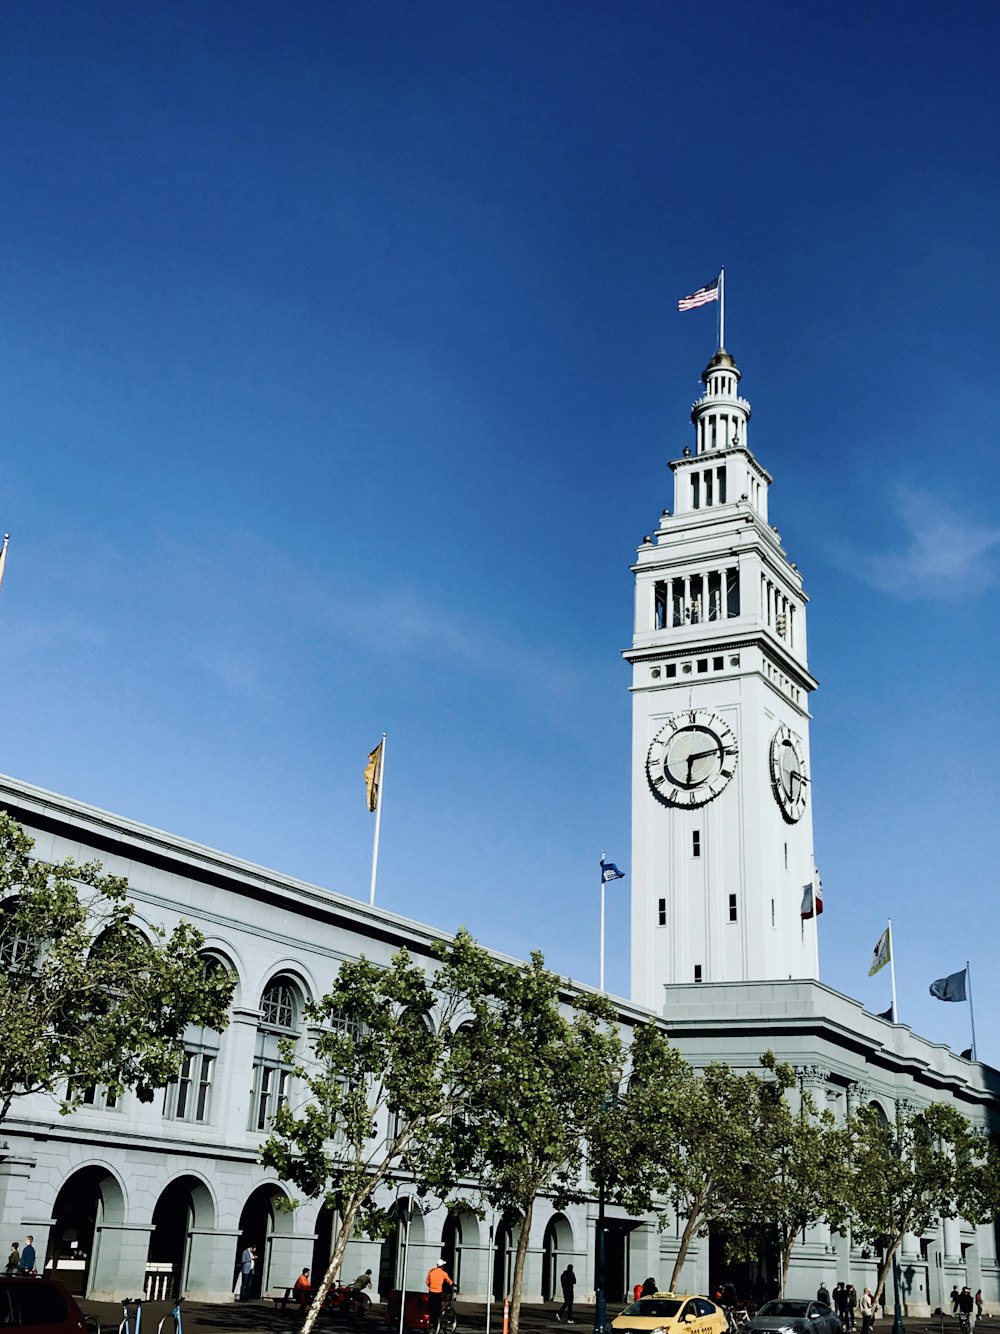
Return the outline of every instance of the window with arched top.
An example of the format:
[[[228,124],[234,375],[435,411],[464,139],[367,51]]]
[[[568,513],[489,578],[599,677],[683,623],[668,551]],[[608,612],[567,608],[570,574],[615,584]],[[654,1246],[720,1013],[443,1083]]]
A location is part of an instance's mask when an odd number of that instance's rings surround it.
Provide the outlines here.
[[[254,1073],[249,1122],[249,1129],[264,1131],[277,1110],[288,1102],[291,1079],[291,1064],[287,1052],[287,1040],[296,1038],[303,1009],[303,994],[294,979],[286,975],[280,975],[270,981],[262,993],[255,1050]]]
[[[31,940],[24,932],[18,919],[19,900],[16,896],[4,900],[0,907],[0,964],[6,973],[32,968],[36,951]]]
[[[168,1119],[204,1124],[212,1120],[212,1094],[222,1036],[217,1030],[192,1025],[185,1031],[183,1053],[177,1077],[167,1088],[164,1095],[163,1115]],[[229,960],[215,953],[206,951],[202,956],[206,977],[220,969],[232,975],[234,970]]]

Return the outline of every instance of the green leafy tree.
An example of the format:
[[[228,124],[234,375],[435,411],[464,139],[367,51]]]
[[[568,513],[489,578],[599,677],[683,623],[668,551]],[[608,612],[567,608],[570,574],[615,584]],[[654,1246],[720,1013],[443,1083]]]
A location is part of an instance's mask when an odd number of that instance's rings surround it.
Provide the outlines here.
[[[824,1220],[836,1228],[843,1227],[853,1178],[849,1166],[850,1136],[845,1128],[838,1128],[834,1117],[828,1109],[819,1112],[811,1095],[805,1090],[800,1091],[797,1108],[790,1104],[788,1094],[795,1082],[794,1072],[787,1064],[779,1063],[770,1052],[760,1059],[763,1067],[771,1073],[772,1082],[763,1086],[760,1125],[761,1172],[752,1183],[758,1198],[741,1229],[746,1235],[759,1234],[759,1219],[766,1219],[776,1230],[781,1258],[781,1293],[785,1292],[793,1249],[804,1229]]]
[[[342,1265],[347,1244],[356,1231],[379,1237],[391,1227],[391,1215],[378,1201],[379,1187],[400,1170],[412,1173],[423,1191],[444,1195],[458,1178],[467,1137],[462,1071],[469,1049],[467,1039],[455,1044],[456,1020],[465,1007],[469,982],[457,961],[431,977],[401,950],[386,968],[364,959],[345,962],[325,997],[306,1007],[306,1019],[313,1027],[306,1051],[297,1053],[293,1041],[284,1045],[299,1096],[275,1113],[261,1159],[312,1199],[319,1198],[340,1217],[340,1229],[327,1270],[318,1285],[301,1330],[308,1334]]]
[[[100,1084],[116,1095],[133,1086],[145,1097],[178,1075],[187,1025],[199,1025],[221,1030],[226,1026],[234,981],[223,968],[208,968],[199,953],[205,939],[195,927],[183,922],[170,933],[154,930],[152,942],[135,929],[126,879],[104,874],[98,862],[77,865],[72,858],[54,865],[32,857],[33,841],[6,812],[0,812],[0,1032],[0,1124],[5,1120],[16,1097],[36,1092],[58,1095],[63,1113],[78,1105],[87,1089]]]
[[[985,1132],[973,1128],[964,1116],[950,1104],[936,1102],[920,1110],[898,1106],[895,1123],[887,1123],[876,1107],[864,1108],[851,1119],[853,1186],[851,1196],[851,1220],[855,1241],[884,1250],[877,1280],[876,1299],[879,1303],[895,1254],[908,1231],[920,1235],[942,1218],[962,1217],[971,1224],[991,1223],[1000,1211],[1000,1156]]]
[[[727,1064],[713,1063],[700,1073],[693,1072],[661,1030],[649,1024],[636,1029],[631,1050],[631,1075],[626,1094],[620,1101],[607,1128],[618,1140],[603,1151],[611,1154],[607,1167],[617,1198],[634,1213],[654,1209],[665,1226],[669,1207],[685,1219],[669,1286],[676,1289],[692,1243],[715,1222],[733,1234],[747,1230],[747,1220],[754,1216],[773,1172],[768,1138],[787,1075],[782,1067],[779,1076],[766,1081],[753,1071],[738,1075]]]
[[[463,934],[445,952],[444,970],[465,988],[466,1018],[456,1037],[462,1045],[461,1076],[470,1125],[470,1165],[480,1196],[497,1210],[520,1221],[511,1287],[510,1331],[518,1333],[525,1258],[536,1197],[550,1195],[556,1208],[587,1197],[582,1187],[585,1147],[601,1117],[609,1111],[609,1085],[622,1065],[623,1051],[611,1005],[602,997],[573,995],[558,977],[546,969],[541,955],[533,952],[528,963],[516,964],[496,959]]]

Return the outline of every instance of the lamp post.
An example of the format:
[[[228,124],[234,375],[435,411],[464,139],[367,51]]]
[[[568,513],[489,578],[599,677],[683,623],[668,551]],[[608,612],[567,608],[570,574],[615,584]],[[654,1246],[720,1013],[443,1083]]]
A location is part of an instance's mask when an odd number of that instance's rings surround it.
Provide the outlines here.
[[[894,1315],[892,1329],[892,1334],[905,1334],[901,1311],[900,1298],[899,1266],[897,1254],[894,1252],[892,1260],[894,1294]]]
[[[606,1162],[601,1162],[598,1183],[598,1212],[596,1230],[595,1265],[595,1311],[594,1334],[608,1334],[605,1282],[605,1215],[606,1193]],[[611,1081],[606,1098],[602,1103],[601,1110],[602,1117],[616,1104],[622,1072],[620,1068],[616,1067],[611,1070]]]

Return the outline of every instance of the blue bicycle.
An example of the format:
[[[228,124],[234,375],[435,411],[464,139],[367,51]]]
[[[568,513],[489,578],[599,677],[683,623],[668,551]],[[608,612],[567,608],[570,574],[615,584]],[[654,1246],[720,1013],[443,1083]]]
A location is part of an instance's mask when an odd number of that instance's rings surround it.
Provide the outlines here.
[[[139,1334],[141,1325],[142,1298],[122,1298],[123,1318],[118,1328],[118,1334]]]
[[[176,1298],[171,1311],[160,1320],[157,1329],[157,1334],[182,1334],[182,1322],[180,1306],[180,1298]]]

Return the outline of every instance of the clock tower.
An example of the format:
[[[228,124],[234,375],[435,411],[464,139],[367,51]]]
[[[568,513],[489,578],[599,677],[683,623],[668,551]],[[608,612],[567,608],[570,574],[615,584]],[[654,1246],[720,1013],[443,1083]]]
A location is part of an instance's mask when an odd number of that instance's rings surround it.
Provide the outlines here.
[[[623,655],[632,666],[632,1000],[661,1010],[664,984],[818,978],[816,920],[802,918],[804,888],[813,884],[812,795],[809,749],[809,694],[818,685],[807,669],[806,598],[798,568],[789,561],[768,515],[769,476],[747,444],[751,406],[738,392],[740,372],[728,352],[720,348],[703,373],[704,394],[692,405],[693,445],[669,465],[674,479],[673,512],[665,508],[655,531],[639,547],[635,566],[634,643]]]

